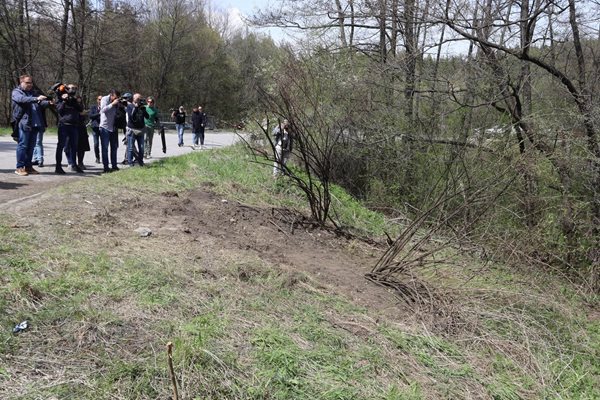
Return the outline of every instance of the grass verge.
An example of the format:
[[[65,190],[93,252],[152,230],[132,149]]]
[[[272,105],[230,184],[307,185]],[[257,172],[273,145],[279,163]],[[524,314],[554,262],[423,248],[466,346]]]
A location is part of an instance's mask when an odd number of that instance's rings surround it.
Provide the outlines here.
[[[148,239],[132,235],[125,218],[149,212],[152,204],[161,200],[161,192],[179,193],[205,186],[225,197],[256,206],[304,207],[301,194],[270,178],[269,168],[252,162],[239,147],[215,152],[195,153],[139,169],[135,168],[62,187],[53,193],[54,202],[36,204],[36,210],[3,216],[0,231],[0,399],[166,399],[171,393],[164,346],[169,340],[175,344],[174,360],[181,396],[185,399],[545,399],[599,399],[600,324],[592,307],[570,287],[551,278],[510,271],[499,265],[482,269],[477,261],[456,253],[456,263],[437,270],[438,283],[455,302],[440,310],[398,311],[395,317],[359,306],[313,275],[282,268],[260,257],[260,252],[224,246],[225,238],[207,235],[198,240],[187,238],[185,232]],[[354,204],[339,211],[374,233],[386,228],[384,219]],[[91,213],[84,199],[97,197],[113,208],[103,213]],[[27,319],[31,328],[17,335],[10,333],[13,325]],[[348,203],[342,192],[336,194],[341,207]],[[480,272],[474,279],[466,280],[471,270]]]

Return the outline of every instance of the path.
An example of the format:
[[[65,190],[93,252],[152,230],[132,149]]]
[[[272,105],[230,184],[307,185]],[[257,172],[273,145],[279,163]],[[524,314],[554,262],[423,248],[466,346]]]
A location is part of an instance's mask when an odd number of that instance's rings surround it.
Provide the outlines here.
[[[103,169],[102,164],[95,164],[95,158],[93,150],[86,153],[84,160],[87,169],[84,174],[77,174],[69,171],[66,167],[66,158],[63,154],[63,167],[68,174],[62,175],[54,174],[55,165],[54,158],[57,142],[57,136],[49,135],[44,138],[45,167],[41,168],[35,167],[40,173],[40,175],[18,176],[14,173],[16,160],[16,144],[9,135],[0,137],[0,206],[29,197],[35,196],[54,186],[77,179],[88,179],[100,175]],[[173,131],[166,131],[167,152],[163,155],[160,135],[155,134],[152,157],[148,162],[152,162],[163,158],[185,154],[194,151],[209,151],[216,148],[230,145],[240,139],[234,132],[206,132],[205,144],[208,150],[194,150],[189,146],[177,147],[177,134]],[[126,147],[123,143],[119,142],[118,155],[117,161],[121,162],[124,158]],[[185,133],[184,142],[191,145],[192,139],[192,133]],[[90,134],[89,141],[93,149],[93,140]],[[119,169],[128,167],[119,165]],[[120,138],[124,137],[121,133]]]

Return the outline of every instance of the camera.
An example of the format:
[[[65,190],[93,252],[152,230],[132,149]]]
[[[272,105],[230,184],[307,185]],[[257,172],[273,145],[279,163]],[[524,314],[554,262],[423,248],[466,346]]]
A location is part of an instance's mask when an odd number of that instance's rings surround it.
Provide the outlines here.
[[[126,107],[128,104],[128,103],[132,101],[133,97],[130,93],[126,93],[124,94],[118,98],[119,104]]]
[[[68,95],[68,98],[71,99],[75,98],[76,94],[76,89],[71,89],[65,84],[59,82],[51,86],[48,92],[48,97],[55,98],[59,101],[63,99],[63,95]]]
[[[142,98],[140,98],[138,103],[140,107],[141,106],[146,106],[147,104],[147,103],[146,99]]]
[[[65,84],[58,82],[60,83],[56,83],[50,87],[50,89],[48,93],[51,97],[55,97],[59,99],[61,99],[63,94],[67,94],[73,97],[74,93],[70,94]]]

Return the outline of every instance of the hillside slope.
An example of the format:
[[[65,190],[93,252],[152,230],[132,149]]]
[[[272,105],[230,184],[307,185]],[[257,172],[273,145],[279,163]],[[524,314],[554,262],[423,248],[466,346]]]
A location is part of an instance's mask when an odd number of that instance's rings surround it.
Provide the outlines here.
[[[600,325],[597,306],[574,287],[546,273],[512,270],[451,250],[442,263],[418,271],[440,301],[425,307],[399,302],[393,294],[363,279],[385,248],[312,227],[304,215],[301,197],[284,182],[271,180],[268,167],[252,162],[240,148],[169,159],[145,169],[131,169],[89,181],[72,183],[25,201],[0,208],[1,325],[0,344],[0,399],[167,399],[172,393],[164,344],[174,342],[174,367],[181,399],[536,399],[549,398],[600,399]],[[383,218],[353,206],[338,204],[340,216],[347,215],[365,232],[380,232]],[[10,332],[13,326],[26,319],[30,327],[17,335]],[[138,228],[149,228],[151,235],[142,237]]]

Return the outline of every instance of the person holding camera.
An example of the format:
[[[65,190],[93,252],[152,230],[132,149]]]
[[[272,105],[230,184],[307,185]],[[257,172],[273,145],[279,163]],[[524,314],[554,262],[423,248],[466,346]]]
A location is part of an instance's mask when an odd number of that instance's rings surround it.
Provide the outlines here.
[[[145,121],[145,130],[144,153],[144,158],[147,159],[151,158],[151,153],[153,141],[154,131],[157,124],[159,124],[158,110],[155,104],[155,101],[153,97],[149,96],[146,100],[146,105],[145,109],[149,117]]]
[[[83,111],[83,104],[76,99],[77,86],[73,84],[69,84],[58,92],[57,105],[57,109],[59,118],[58,131],[58,142],[55,156],[56,162],[55,173],[60,174],[66,174],[62,167],[62,153],[64,148],[66,153],[68,162],[71,167],[71,171],[78,173],[83,173],[83,171],[77,164],[76,158],[78,145],[79,134],[81,123],[81,114]]]
[[[203,111],[202,106],[198,106],[193,108],[192,119],[193,141],[193,145],[197,147],[200,142],[200,149],[204,149],[204,133],[206,122],[206,115]]]
[[[185,122],[186,116],[185,110],[183,106],[181,106],[176,110],[172,110],[172,114],[171,116],[175,123],[178,135],[178,146],[181,147],[184,145],[183,138],[185,126]]]
[[[11,94],[12,111],[11,120],[14,125],[15,131],[18,131],[18,142],[16,150],[16,168],[15,173],[20,176],[26,176],[30,174],[39,174],[32,166],[32,159],[38,133],[45,129],[43,113],[43,109],[50,104],[47,100],[46,96],[40,95],[33,91],[33,78],[29,75],[21,75],[19,79],[19,86],[14,89]]]
[[[101,149],[102,161],[105,173],[119,170],[117,163],[118,134],[115,122],[116,113],[122,99],[120,99],[120,92],[114,89],[112,89],[108,95],[103,97],[100,103],[100,125],[99,123],[100,133]],[[109,158],[109,144],[110,146],[110,161]],[[109,160],[112,167],[113,168],[109,168]]]
[[[133,96],[132,102],[128,103],[126,111],[127,125],[127,137],[128,139],[127,154],[128,165],[133,166],[136,160],[139,166],[143,166],[144,144],[145,120],[150,118],[150,117],[146,110],[146,105],[142,103],[142,95],[136,92]],[[137,150],[135,148],[137,143]]]

